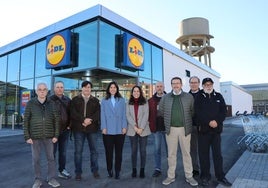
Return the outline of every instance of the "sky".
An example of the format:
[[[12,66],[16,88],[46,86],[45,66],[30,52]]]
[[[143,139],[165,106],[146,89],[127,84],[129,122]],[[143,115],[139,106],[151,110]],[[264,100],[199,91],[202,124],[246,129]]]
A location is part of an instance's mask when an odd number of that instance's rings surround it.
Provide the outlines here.
[[[36,31],[54,23],[98,4],[102,5],[176,47],[179,49],[179,45],[175,42],[179,35],[179,25],[182,20],[193,17],[202,17],[209,21],[209,34],[215,37],[210,40],[210,45],[215,48],[215,52],[211,54],[212,68],[221,75],[220,82],[231,81],[236,84],[242,85],[247,84],[251,84],[268,83],[268,47],[265,45],[268,44],[268,24],[267,20],[268,16],[268,0],[227,0],[223,1],[207,0],[196,0],[192,1],[178,0],[95,0],[42,0],[11,0],[0,2],[0,47],[30,34]]]

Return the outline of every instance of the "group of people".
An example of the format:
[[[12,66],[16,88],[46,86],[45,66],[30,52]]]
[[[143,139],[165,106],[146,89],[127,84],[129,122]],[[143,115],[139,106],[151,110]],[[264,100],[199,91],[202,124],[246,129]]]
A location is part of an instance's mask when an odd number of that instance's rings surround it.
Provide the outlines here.
[[[32,156],[35,178],[33,188],[39,188],[42,184],[40,160],[41,147],[44,147],[48,163],[47,183],[53,187],[59,187],[60,183],[56,179],[56,155],[58,151],[58,177],[67,179],[71,178],[71,174],[65,169],[66,161],[66,153],[71,130],[74,140],[75,180],[80,181],[82,177],[82,159],[85,140],[87,140],[90,152],[90,167],[94,177],[100,179],[98,163],[97,141],[98,131],[101,130],[105,151],[107,174],[110,178],[120,179],[123,148],[126,134],[130,140],[131,151],[132,177],[145,178],[146,150],[148,137],[151,133],[154,138],[154,168],[153,177],[159,177],[162,173],[162,147],[165,151],[168,165],[167,178],[161,183],[166,186],[175,181],[175,174],[177,163],[177,156],[178,144],[180,147],[186,181],[193,186],[199,185],[194,176],[200,175],[202,185],[208,185],[211,178],[210,169],[210,148],[212,148],[215,175],[219,183],[225,186],[231,186],[230,182],[226,179],[223,170],[223,161],[221,153],[221,135],[223,122],[226,114],[226,106],[222,95],[213,89],[213,81],[210,77],[203,79],[202,84],[203,89],[199,90],[200,80],[195,76],[189,80],[191,89],[189,93],[182,91],[182,81],[180,77],[172,77],[171,82],[172,92],[166,93],[162,82],[155,83],[155,94],[147,101],[140,86],[136,85],[132,88],[130,98],[127,102],[120,93],[118,84],[113,81],[108,84],[105,97],[100,101],[90,93],[93,86],[90,81],[83,81],[81,85],[81,93],[71,99],[64,95],[64,83],[58,80],[54,85],[54,94],[48,98],[48,89],[46,83],[38,83],[36,90],[37,97],[30,100],[27,104],[24,116],[24,137],[27,143],[31,144]],[[137,169],[138,155],[140,158],[139,175]]]

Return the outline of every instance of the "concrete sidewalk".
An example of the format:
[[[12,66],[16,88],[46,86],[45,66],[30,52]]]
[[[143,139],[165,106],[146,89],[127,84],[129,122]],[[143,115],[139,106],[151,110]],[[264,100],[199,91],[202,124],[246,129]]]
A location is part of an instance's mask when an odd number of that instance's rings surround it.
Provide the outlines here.
[[[22,135],[23,134],[23,130],[21,129],[16,129],[12,130],[11,128],[4,128],[0,129],[0,137],[13,136],[18,135]]]

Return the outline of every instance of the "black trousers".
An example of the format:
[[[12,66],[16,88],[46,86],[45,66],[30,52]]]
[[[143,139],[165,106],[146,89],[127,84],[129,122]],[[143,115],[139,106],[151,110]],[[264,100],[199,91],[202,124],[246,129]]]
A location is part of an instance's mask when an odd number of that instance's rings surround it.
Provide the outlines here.
[[[117,135],[103,135],[103,141],[105,149],[106,158],[107,170],[110,171],[113,169],[113,154],[115,150],[115,172],[119,172],[121,171],[122,155],[123,148],[125,137],[125,135],[119,134]]]
[[[200,174],[201,179],[207,178],[206,179],[210,180],[211,176],[210,171],[210,148],[212,149],[212,153],[214,166],[215,175],[217,179],[221,179],[225,177],[225,175],[223,172],[223,160],[221,152],[221,134],[219,133],[199,133],[198,136],[198,148],[200,165],[201,171],[201,176]]]

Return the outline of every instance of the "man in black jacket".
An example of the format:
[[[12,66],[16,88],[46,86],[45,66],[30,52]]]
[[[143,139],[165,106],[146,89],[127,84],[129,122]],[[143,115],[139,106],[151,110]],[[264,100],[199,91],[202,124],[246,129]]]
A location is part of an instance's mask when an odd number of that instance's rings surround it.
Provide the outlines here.
[[[198,127],[196,123],[194,117],[193,120],[191,137],[191,141],[190,152],[192,160],[193,170],[193,174],[194,176],[198,176],[199,174],[199,170],[198,151]],[[200,79],[196,76],[192,76],[191,78],[190,76],[189,83],[190,89],[189,93],[195,98],[195,96],[199,93],[200,89],[199,90],[200,83]]]
[[[90,81],[83,81],[81,85],[82,87],[82,92],[78,95],[72,99],[71,104],[71,128],[73,132],[74,137],[75,151],[74,156],[75,154],[75,171],[76,175],[75,179],[79,182],[82,178],[82,160],[83,148],[85,140],[87,140],[90,152],[90,157],[91,171],[95,178],[100,178],[98,171],[99,170],[98,165],[97,137],[97,133],[100,127],[99,123],[100,119],[100,104],[98,99],[91,94],[92,84]]]
[[[214,81],[210,78],[203,78],[202,85],[203,89],[199,92],[195,99],[194,107],[195,111],[196,122],[199,127],[198,140],[199,158],[201,170],[201,175],[200,177],[204,186],[209,185],[209,180],[211,179],[210,168],[210,147],[212,148],[212,152],[213,158],[215,175],[219,183],[225,186],[230,186],[232,185],[225,177],[223,170],[223,160],[221,152],[221,133],[223,129],[223,122],[225,118],[226,114],[226,105],[223,96],[219,93],[214,91],[213,87]]]
[[[56,153],[58,149],[58,168],[59,172],[58,177],[65,179],[67,179],[71,178],[71,176],[69,172],[65,169],[66,161],[66,156],[68,144],[68,142],[70,135],[70,98],[64,95],[64,83],[61,81],[57,81],[54,85],[54,95],[53,95],[49,98],[55,102],[55,103],[60,116],[60,126],[59,131],[60,129],[60,134],[58,138],[58,143],[57,141],[54,145],[54,155],[56,159]]]

